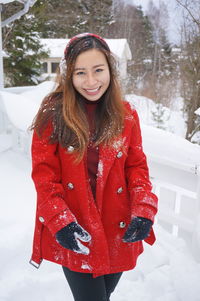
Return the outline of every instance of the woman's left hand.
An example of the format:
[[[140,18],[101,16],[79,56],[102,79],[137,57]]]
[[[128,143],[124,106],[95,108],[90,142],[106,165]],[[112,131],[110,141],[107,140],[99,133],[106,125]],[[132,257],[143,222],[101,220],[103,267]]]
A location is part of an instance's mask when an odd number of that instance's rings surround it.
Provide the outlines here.
[[[134,242],[142,240],[146,238],[149,234],[153,223],[151,220],[141,217],[134,217],[131,221],[123,238],[123,241],[126,242]]]

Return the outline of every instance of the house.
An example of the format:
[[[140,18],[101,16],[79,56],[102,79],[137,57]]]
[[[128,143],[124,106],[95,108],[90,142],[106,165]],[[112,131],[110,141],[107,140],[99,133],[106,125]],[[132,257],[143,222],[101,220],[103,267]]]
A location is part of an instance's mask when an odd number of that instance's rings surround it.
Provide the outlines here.
[[[41,43],[46,51],[49,51],[49,57],[43,60],[43,69],[44,73],[42,74],[44,78],[53,79],[55,76],[57,68],[59,64],[60,60],[63,55],[64,50],[66,46],[69,41],[69,39],[41,39]],[[126,39],[105,39],[109,46],[117,62],[119,72],[121,79],[125,79],[127,75],[127,61],[132,59],[132,56],[129,45]]]

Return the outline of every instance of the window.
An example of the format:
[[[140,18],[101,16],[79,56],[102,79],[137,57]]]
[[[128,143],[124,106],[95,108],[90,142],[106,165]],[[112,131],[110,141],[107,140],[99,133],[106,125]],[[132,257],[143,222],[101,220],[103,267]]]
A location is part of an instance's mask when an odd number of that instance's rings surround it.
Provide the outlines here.
[[[47,62],[44,62],[42,65],[42,71],[43,73],[47,73]]]
[[[56,73],[57,69],[59,65],[59,63],[52,62],[51,65],[51,73]]]

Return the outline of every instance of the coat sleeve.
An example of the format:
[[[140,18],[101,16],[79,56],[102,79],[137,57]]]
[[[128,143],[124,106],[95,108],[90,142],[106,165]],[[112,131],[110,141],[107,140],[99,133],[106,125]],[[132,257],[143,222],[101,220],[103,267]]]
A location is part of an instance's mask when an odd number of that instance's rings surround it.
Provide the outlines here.
[[[152,185],[149,179],[149,170],[147,164],[147,160],[145,155],[143,151],[142,142],[141,132],[138,114],[137,114],[136,110],[132,110],[133,118],[133,124],[131,134],[130,143],[128,151],[128,155],[125,164],[125,170],[128,187],[129,192],[131,201],[132,201],[131,212],[132,217],[137,216],[147,218],[154,222],[154,218],[157,211],[157,197],[152,191]]]
[[[40,138],[34,130],[33,134],[31,150],[32,158],[32,178],[34,182],[37,193],[37,212],[36,217],[43,225],[47,226],[53,235],[59,230],[71,222],[76,221],[75,217],[69,209],[65,201],[64,196],[64,190],[63,186],[61,182],[61,168],[59,158],[57,152],[58,143],[51,144],[48,142],[48,138],[51,132],[51,126],[48,126]]]

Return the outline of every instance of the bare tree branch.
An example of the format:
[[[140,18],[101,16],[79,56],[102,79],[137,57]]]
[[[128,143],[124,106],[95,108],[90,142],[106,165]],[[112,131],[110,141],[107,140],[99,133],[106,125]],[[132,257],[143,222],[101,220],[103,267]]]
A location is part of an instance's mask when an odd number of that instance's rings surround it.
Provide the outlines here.
[[[186,9],[186,10],[189,14],[194,22],[198,25],[199,28],[200,26],[200,21],[196,19],[190,9],[188,8],[187,3],[186,1],[186,4],[182,3],[180,0],[176,0],[177,3],[185,9]]]

